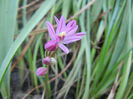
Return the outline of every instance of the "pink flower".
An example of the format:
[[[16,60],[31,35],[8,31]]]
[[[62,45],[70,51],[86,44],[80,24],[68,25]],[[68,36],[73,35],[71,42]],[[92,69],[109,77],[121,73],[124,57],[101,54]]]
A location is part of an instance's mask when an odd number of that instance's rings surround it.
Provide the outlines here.
[[[47,73],[48,69],[44,67],[41,67],[37,69],[36,74],[38,76],[43,76]]]
[[[48,57],[46,57],[42,60],[43,64],[50,65],[52,64],[52,59],[51,58],[47,56]]]
[[[63,44],[67,44],[78,41],[79,40],[83,38],[81,37],[87,33],[79,32],[81,33],[74,33],[77,31],[78,27],[76,24],[76,21],[74,20],[71,21],[67,24],[66,24],[64,16],[62,16],[59,21],[57,17],[55,17],[55,18],[57,25],[56,33],[53,27],[50,23],[51,22],[46,22],[48,29],[48,30],[51,40],[46,43],[45,45],[45,49],[49,50],[47,51],[52,51],[56,49],[56,47],[60,47],[62,51],[63,50],[67,55],[69,53],[69,49]]]

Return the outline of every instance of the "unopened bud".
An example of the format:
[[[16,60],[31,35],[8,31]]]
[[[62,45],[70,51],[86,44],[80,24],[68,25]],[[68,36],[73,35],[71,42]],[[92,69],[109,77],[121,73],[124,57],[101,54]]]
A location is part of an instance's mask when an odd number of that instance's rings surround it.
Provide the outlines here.
[[[52,64],[56,64],[57,63],[56,59],[52,57],[51,59],[52,63]]]
[[[44,67],[41,67],[37,69],[36,74],[38,76],[43,76],[47,73],[48,69]]]
[[[55,40],[52,40],[48,41],[45,45],[45,49],[48,51],[55,51],[57,46],[57,41]]]
[[[51,57],[53,58],[51,58],[47,56],[48,57],[46,57],[42,60],[43,64],[48,65],[55,64],[56,62],[55,58]]]
[[[43,64],[47,65],[51,65],[52,63],[52,62],[51,58],[47,56],[48,57],[46,57],[42,60]]]

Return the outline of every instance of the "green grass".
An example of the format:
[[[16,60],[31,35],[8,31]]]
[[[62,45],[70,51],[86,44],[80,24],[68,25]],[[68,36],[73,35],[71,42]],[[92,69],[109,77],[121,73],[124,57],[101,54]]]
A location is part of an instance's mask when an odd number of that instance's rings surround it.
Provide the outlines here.
[[[118,81],[118,85],[114,94],[115,99],[133,99],[133,76],[132,63],[133,59],[132,56],[133,22],[133,0],[96,0],[88,9],[80,13],[75,19],[79,27],[78,31],[86,32],[86,34],[81,41],[68,45],[68,48],[72,50],[69,55],[65,55],[58,49],[55,57],[57,64],[50,66],[43,65],[41,61],[45,56],[44,44],[49,40],[48,32],[41,32],[35,35],[33,40],[27,51],[19,62],[16,66],[19,70],[20,78],[20,87],[22,88],[25,81],[25,75],[29,72],[28,78],[30,79],[30,86],[33,88],[45,83],[44,87],[44,97],[42,94],[42,98],[47,98],[52,99],[52,96],[57,99],[69,97],[73,97],[76,99],[98,99],[107,98],[113,86],[118,70],[120,63],[123,62],[122,68],[120,70]],[[40,4],[38,9],[29,13],[28,14],[28,10],[33,8],[39,3],[36,3],[30,7],[26,8],[23,8],[21,12],[18,12],[18,7],[25,6],[32,2],[29,0],[1,0],[0,3],[0,53],[0,93],[3,98],[11,99],[12,94],[15,94],[9,89],[13,87],[9,85],[12,78],[10,78],[11,74],[10,69],[11,65],[16,61],[20,54],[23,50],[25,46],[30,40],[31,36],[27,36],[35,29],[37,31],[41,29],[46,29],[46,21],[49,21],[55,25],[54,16],[55,14],[59,19],[63,15],[67,19],[71,17],[78,12],[88,4],[92,0],[47,0],[43,1],[39,0]],[[76,57],[67,70],[68,71],[63,72],[62,75],[51,83],[49,80],[56,76],[63,70],[64,70],[74,54],[78,46],[80,46],[76,55]],[[37,68],[42,66],[47,67],[49,70],[44,79],[43,77],[37,77],[35,73]],[[37,94],[41,94],[39,88],[37,88]],[[21,18],[16,17],[21,14],[23,14]],[[18,36],[14,38],[16,34]]]

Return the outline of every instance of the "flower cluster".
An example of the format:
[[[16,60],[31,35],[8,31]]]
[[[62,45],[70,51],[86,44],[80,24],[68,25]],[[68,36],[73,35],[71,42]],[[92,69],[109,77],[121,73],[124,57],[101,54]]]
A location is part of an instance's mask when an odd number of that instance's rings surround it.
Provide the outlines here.
[[[64,16],[61,16],[60,21],[56,16],[54,17],[57,24],[56,32],[54,29],[52,25],[48,21],[46,22],[50,38],[51,38],[51,40],[47,42],[44,46],[46,50],[47,53],[47,51],[51,52],[56,51],[57,48],[59,48],[67,54],[69,53],[69,49],[64,45],[67,44],[80,40],[81,38],[82,40],[82,36],[83,36],[87,33],[79,32],[81,33],[76,33],[77,29],[78,29],[78,25],[77,25],[75,20],[73,20],[69,22],[66,25],[66,22]],[[51,56],[47,56],[42,60],[43,64],[50,65],[55,61],[53,57],[52,59]],[[46,71],[49,69],[40,67],[37,71],[36,74],[39,76],[41,76],[47,73]]]

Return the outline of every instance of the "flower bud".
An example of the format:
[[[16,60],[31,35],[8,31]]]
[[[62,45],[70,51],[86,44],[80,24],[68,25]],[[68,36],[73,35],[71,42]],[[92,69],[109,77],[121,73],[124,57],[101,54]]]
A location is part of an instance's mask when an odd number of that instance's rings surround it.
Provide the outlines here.
[[[44,67],[41,67],[37,69],[36,74],[38,76],[43,76],[47,73],[48,69]]]
[[[45,49],[48,51],[55,51],[57,46],[57,41],[55,40],[52,40],[48,41],[45,45]]]
[[[55,58],[52,57],[51,59],[48,55],[47,57],[46,57],[42,60],[43,64],[48,65],[55,64],[56,62]]]
[[[57,63],[56,59],[52,57],[51,59],[52,63],[53,64]]]
[[[48,57],[46,57],[42,60],[43,64],[47,65],[51,65],[52,63],[52,62],[51,58],[47,56]]]

